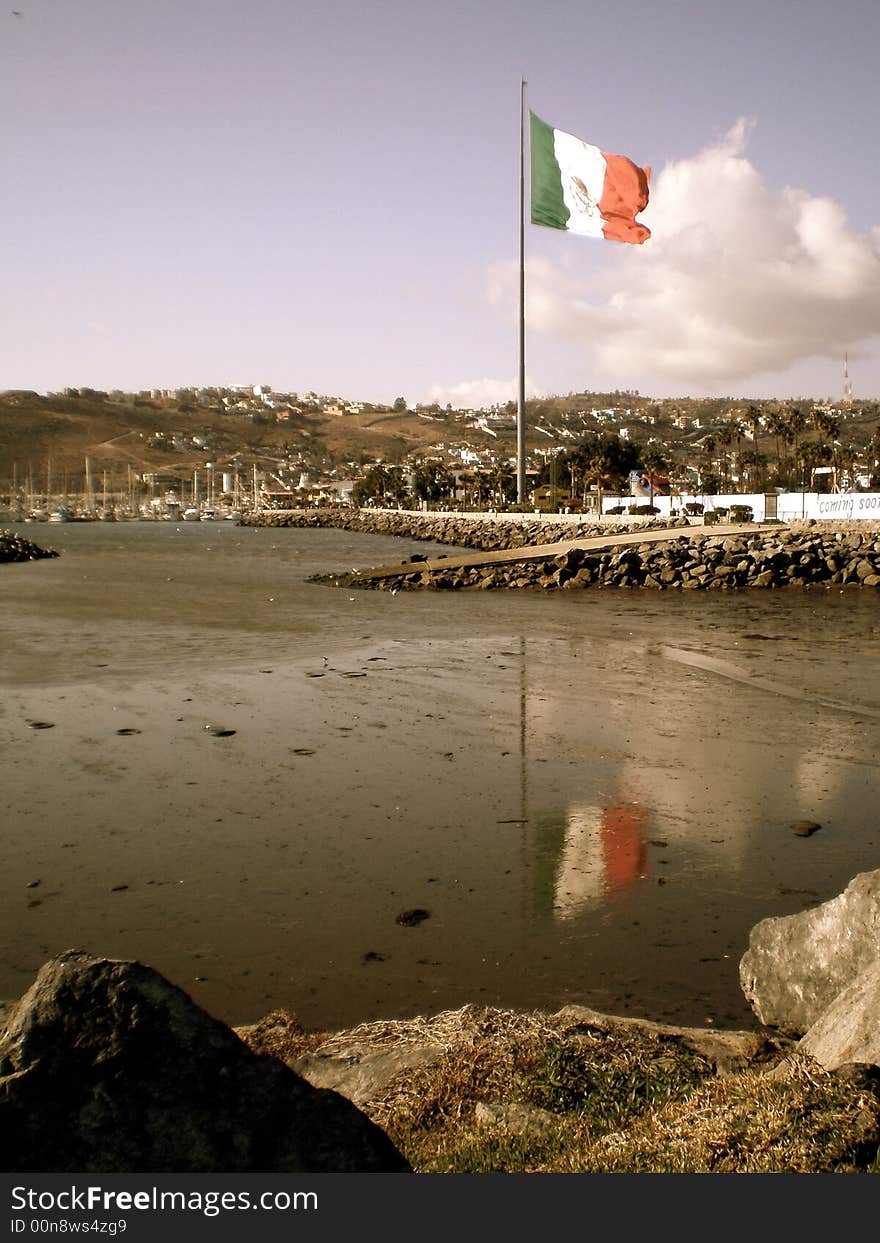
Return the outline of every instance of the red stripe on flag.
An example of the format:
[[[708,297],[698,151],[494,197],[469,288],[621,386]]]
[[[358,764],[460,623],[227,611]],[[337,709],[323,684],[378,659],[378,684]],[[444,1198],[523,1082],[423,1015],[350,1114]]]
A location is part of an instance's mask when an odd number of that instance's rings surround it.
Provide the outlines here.
[[[612,897],[619,896],[648,872],[647,854],[644,838],[648,817],[645,809],[641,807],[613,806],[603,809],[601,821],[601,840],[604,862],[604,877],[607,896]]]
[[[635,220],[635,216],[647,206],[649,196],[648,181],[650,170],[639,167],[626,157],[603,152],[607,165],[603,193],[599,202],[599,210],[604,222],[603,233],[606,239],[635,244],[641,244],[651,236],[649,229]]]

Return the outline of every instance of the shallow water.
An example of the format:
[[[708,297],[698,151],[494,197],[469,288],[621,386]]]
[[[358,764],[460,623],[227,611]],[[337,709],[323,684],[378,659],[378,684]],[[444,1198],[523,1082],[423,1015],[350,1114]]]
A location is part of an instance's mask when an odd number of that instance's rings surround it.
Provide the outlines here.
[[[440,546],[343,532],[257,529],[218,524],[69,524],[20,528],[28,537],[62,550],[58,560],[0,566],[2,811],[5,860],[0,928],[0,996],[17,997],[45,959],[71,946],[150,962],[226,1022],[246,1022],[283,1005],[312,1027],[338,1027],[371,1018],[428,1013],[467,1002],[550,1009],[570,1001],[673,1021],[754,1026],[736,975],[750,927],[761,917],[795,912],[838,893],[857,872],[880,867],[878,772],[880,613],[874,592],[651,593],[640,591],[466,594],[354,592],[307,583],[310,574],[387,562]],[[824,826],[809,839],[790,832],[799,818]],[[395,921],[413,907],[430,913],[413,927]]]

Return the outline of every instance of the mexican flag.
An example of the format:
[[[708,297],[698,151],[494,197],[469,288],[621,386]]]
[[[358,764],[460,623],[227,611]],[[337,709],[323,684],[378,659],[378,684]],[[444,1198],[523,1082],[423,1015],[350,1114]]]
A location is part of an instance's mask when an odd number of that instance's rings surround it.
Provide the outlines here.
[[[531,192],[531,223],[570,231],[581,235],[641,245],[650,235],[650,230],[635,220],[635,216],[648,205],[650,168],[641,168],[625,157],[608,153],[569,134],[551,127],[530,112]]]

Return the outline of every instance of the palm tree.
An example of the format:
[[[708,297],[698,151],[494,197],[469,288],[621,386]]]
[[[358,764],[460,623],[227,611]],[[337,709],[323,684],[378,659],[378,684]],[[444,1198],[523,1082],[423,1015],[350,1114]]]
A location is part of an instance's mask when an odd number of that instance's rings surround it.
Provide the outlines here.
[[[563,458],[563,463],[568,467],[570,478],[570,483],[569,496],[573,498],[576,496],[578,469],[578,465],[576,456],[571,454],[565,454]]]
[[[830,412],[815,407],[811,412],[811,421],[821,437],[825,439],[830,447],[840,434],[840,419]]]
[[[479,477],[477,472],[467,471],[458,474],[458,485],[463,491],[463,498],[465,505],[473,506],[477,497],[479,496]]]
[[[756,450],[757,448],[758,435],[762,427],[762,415],[759,407],[754,404],[749,404],[744,415],[744,422],[751,430]]]
[[[413,473],[413,490],[417,498],[430,502],[434,502],[449,496],[453,487],[453,480],[444,466],[437,462],[428,461],[417,465]]]
[[[669,468],[668,460],[662,444],[649,444],[642,454],[642,464],[648,476],[650,504],[652,508],[654,504],[655,475],[665,475]]]
[[[734,418],[729,421],[729,426],[732,438],[736,446],[732,464],[736,469],[738,477],[741,472],[742,442],[746,429],[744,424],[738,418]]]
[[[831,458],[834,469],[833,477],[835,490],[839,492],[844,472],[851,481],[854,467],[859,451],[857,447],[852,441],[841,442],[837,439],[833,442]]]
[[[626,440],[618,436],[588,433],[571,452],[577,461],[577,468],[584,483],[584,503],[586,503],[586,491],[591,484],[595,486],[598,494],[598,508],[601,515],[603,488],[621,488],[631,471],[637,467],[642,454],[641,446],[637,442]]]
[[[367,470],[365,475],[356,481],[352,494],[352,498],[357,505],[361,505],[364,501],[384,498],[391,482],[388,470],[383,464],[374,464]]]
[[[717,443],[728,450],[734,441],[734,432],[730,423],[726,423],[717,429],[715,436]],[[726,453],[723,458],[723,473],[726,479],[728,476],[728,462]]]
[[[740,466],[745,477],[750,492],[755,492],[764,487],[766,482],[766,474],[767,458],[765,454],[756,449],[743,450],[740,456]]]
[[[801,468],[802,483],[805,491],[808,478],[812,485],[815,468],[829,462],[831,458],[831,451],[828,447],[817,442],[804,442],[799,447],[797,454],[797,461]]]
[[[699,463],[699,478],[702,482],[704,477],[715,483],[720,482],[714,468],[714,461],[717,442],[714,434],[707,434],[699,445],[702,459]],[[700,486],[701,490],[705,491],[701,481]],[[712,491],[718,490],[713,487]]]
[[[779,409],[771,409],[766,416],[766,421],[768,430],[774,438],[775,442],[777,470],[777,478],[781,477],[782,469],[781,442],[785,439],[787,432],[785,417]]]
[[[799,407],[795,406],[790,409],[785,419],[786,431],[786,438],[793,447],[793,453],[796,460],[798,456],[799,437],[807,427],[807,417]]]
[[[385,496],[395,502],[400,506],[409,500],[410,494],[407,481],[400,467],[396,466],[387,469],[388,482]]]
[[[516,478],[509,461],[501,461],[494,465],[489,474],[489,479],[493,486],[493,492],[494,498],[498,504],[503,504],[512,499],[515,488]]]

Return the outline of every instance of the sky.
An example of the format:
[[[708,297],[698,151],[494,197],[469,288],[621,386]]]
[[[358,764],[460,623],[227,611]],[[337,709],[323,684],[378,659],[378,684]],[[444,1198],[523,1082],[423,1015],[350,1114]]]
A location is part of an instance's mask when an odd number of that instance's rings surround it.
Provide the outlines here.
[[[526,106],[551,125],[652,169],[650,203],[640,217],[653,234],[641,247],[526,225],[527,390],[531,395],[633,389],[650,396],[841,397],[845,353],[856,399],[880,396],[880,232],[876,127],[880,109],[880,3],[870,0],[634,0],[610,7],[565,0],[443,0],[10,0],[0,14],[0,389],[142,388],[248,384],[364,400],[480,406],[517,397],[520,79],[526,79]]]

